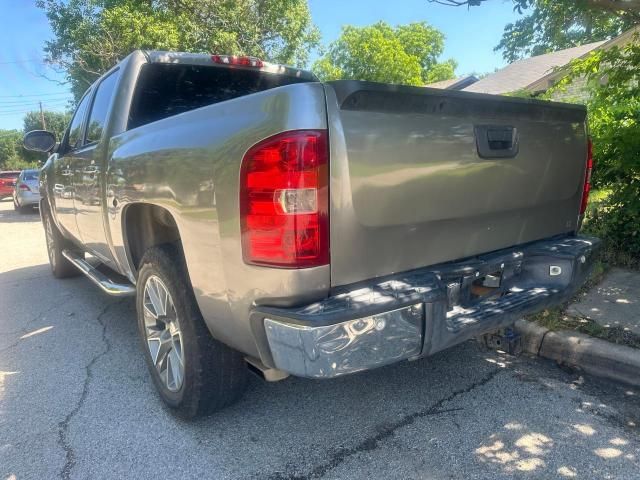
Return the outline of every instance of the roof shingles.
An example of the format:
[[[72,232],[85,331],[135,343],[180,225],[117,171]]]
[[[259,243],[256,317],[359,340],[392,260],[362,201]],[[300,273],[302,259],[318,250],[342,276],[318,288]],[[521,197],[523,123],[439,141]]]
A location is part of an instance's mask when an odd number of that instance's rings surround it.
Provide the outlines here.
[[[554,68],[564,66],[574,59],[581,57],[606,42],[600,41],[559,51],[519,60],[496,72],[464,88],[465,91],[495,94],[514,92],[523,89],[552,72]]]

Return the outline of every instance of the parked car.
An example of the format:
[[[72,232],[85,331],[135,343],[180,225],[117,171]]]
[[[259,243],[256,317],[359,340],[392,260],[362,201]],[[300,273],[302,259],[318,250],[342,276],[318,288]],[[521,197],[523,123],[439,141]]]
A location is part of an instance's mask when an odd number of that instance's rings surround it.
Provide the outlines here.
[[[30,170],[25,170],[21,171],[16,181],[13,192],[14,209],[20,213],[24,213],[38,206],[41,198],[39,188],[39,170],[34,169]]]
[[[52,153],[41,172],[41,212],[53,275],[62,278],[81,272],[111,296],[135,295],[138,327],[148,368],[163,401],[182,417],[192,417],[224,407],[239,397],[246,384],[247,367],[270,381],[291,375],[326,379],[428,355],[511,323],[521,315],[561,303],[576,291],[588,275],[599,240],[578,234],[587,201],[592,160],[584,106],[455,91],[351,81],[319,82],[312,73],[247,57],[144,51],[136,51],[100,78],[84,95],[58,148],[51,133],[36,131],[25,136],[25,147]],[[103,262],[101,267],[84,259],[86,252]]]
[[[0,173],[0,200],[7,197],[12,197],[17,177],[21,173],[18,171],[4,171]]]

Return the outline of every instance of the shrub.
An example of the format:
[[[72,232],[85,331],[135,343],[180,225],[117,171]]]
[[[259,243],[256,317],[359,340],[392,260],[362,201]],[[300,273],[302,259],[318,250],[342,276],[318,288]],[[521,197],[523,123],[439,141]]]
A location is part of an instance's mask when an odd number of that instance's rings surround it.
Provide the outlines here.
[[[597,51],[586,57],[571,62],[569,74],[553,90],[561,89],[576,79],[586,78],[590,97],[587,103],[590,129],[594,144],[594,158],[595,162],[592,180],[595,187],[610,190],[610,195],[589,210],[585,223],[585,231],[594,233],[604,238],[611,262],[638,266],[640,262],[640,39],[637,33],[626,46]]]

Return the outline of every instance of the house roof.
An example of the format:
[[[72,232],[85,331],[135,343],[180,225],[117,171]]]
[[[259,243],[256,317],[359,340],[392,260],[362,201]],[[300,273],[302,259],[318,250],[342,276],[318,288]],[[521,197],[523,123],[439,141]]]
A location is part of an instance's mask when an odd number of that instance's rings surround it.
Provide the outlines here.
[[[455,78],[436,82],[425,85],[425,87],[432,88],[442,89],[457,90],[461,90],[470,85],[478,81],[478,78],[473,75],[466,75]]]
[[[630,29],[617,36],[605,42],[596,48],[606,50],[615,46],[620,46],[633,41],[637,34],[640,34],[640,26],[635,26]],[[544,91],[558,79],[566,73],[562,70],[555,70],[544,76],[527,86],[527,90],[534,92]]]
[[[494,94],[500,94],[512,92],[524,89],[553,72],[554,68],[564,66],[572,60],[583,56],[607,42],[601,41],[520,60],[519,60],[494,73],[489,75],[462,89],[466,91]]]

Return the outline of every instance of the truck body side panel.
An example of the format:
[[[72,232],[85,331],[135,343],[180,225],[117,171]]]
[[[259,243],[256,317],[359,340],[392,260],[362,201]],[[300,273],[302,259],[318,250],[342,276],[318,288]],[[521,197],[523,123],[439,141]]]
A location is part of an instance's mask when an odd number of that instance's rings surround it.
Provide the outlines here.
[[[270,304],[286,306],[327,296],[330,284],[328,266],[300,270],[278,269],[246,265],[243,261],[241,247],[239,209],[239,176],[241,160],[248,148],[267,137],[284,131],[298,129],[327,129],[324,92],[320,83],[303,83],[282,87],[220,103],[161,120],[117,135],[111,139],[107,180],[107,214],[114,250],[124,273],[134,280],[136,265],[132,264],[126,245],[126,234],[123,230],[124,214],[129,205],[147,203],[163,207],[171,213],[178,227],[195,296],[210,330],[216,338],[245,353],[258,355],[249,324],[249,309],[267,298]]]

